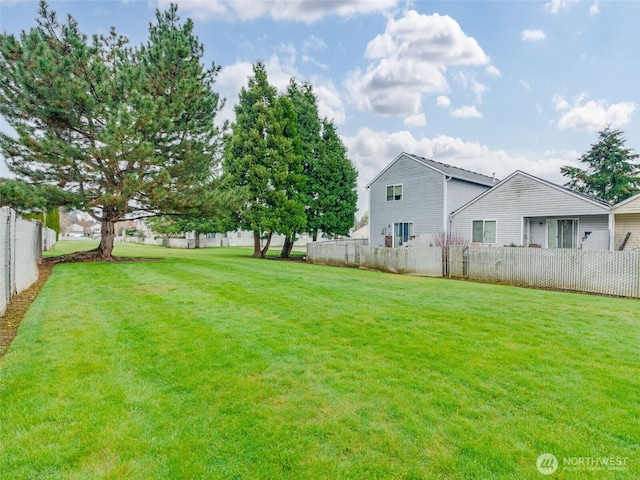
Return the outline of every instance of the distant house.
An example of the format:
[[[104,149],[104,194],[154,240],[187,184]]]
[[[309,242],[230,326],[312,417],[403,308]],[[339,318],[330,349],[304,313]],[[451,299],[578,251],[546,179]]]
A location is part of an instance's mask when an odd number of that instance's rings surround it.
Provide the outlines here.
[[[369,229],[369,224],[364,224],[366,225],[363,225],[359,228],[353,230],[350,236],[350,238],[355,239],[368,239],[370,230]]]
[[[85,236],[85,231],[83,226],[77,223],[73,223],[67,227],[64,232],[66,236],[73,237],[81,237]]]
[[[490,188],[496,183],[494,178],[407,153],[401,153],[365,187],[369,192],[369,245],[374,246],[384,246],[395,247],[400,246],[417,236],[449,231],[449,214]]]
[[[640,249],[640,193],[611,207],[615,217],[615,231],[614,248],[617,250],[629,250]]]
[[[66,236],[73,237],[82,237],[94,235],[100,235],[101,227],[100,223],[88,220],[79,220],[65,228],[64,233]]]
[[[467,238],[474,244],[504,246],[508,245],[529,246],[536,246],[544,248],[563,248],[610,249],[613,241],[612,236],[614,221],[609,203],[596,197],[586,195],[552,183],[521,171],[517,171],[451,214],[451,230]]]

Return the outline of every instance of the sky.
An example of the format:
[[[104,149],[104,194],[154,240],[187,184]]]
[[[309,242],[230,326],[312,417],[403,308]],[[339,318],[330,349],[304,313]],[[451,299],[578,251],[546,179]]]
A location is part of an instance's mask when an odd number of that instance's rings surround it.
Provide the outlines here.
[[[194,19],[195,31],[205,48],[204,62],[221,66],[214,88],[227,100],[217,119],[234,121],[233,107],[256,61],[265,62],[270,82],[283,92],[291,78],[309,82],[318,98],[321,115],[333,120],[358,172],[359,216],[368,210],[368,195],[364,186],[403,151],[502,179],[518,169],[562,185],[566,180],[559,171],[562,165],[579,165],[578,158],[597,141],[597,132],[607,124],[624,132],[627,146],[640,154],[640,0],[465,1],[341,0],[173,0],[181,17]],[[72,14],[85,34],[106,34],[112,26],[137,46],[145,41],[156,10],[168,8],[169,0],[51,0],[49,4],[61,20]],[[0,0],[0,32],[16,34],[35,25],[37,2],[33,0]],[[9,175],[2,161],[0,176]],[[9,128],[0,117],[0,130]]]

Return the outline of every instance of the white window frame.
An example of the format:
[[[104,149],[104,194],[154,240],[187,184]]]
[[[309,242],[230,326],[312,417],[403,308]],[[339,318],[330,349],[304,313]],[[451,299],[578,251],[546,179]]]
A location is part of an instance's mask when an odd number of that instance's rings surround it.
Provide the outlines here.
[[[471,235],[472,243],[487,245],[496,245],[498,237],[497,226],[497,219],[476,219],[472,220],[471,229]],[[486,230],[485,226],[486,222],[494,222],[495,226],[495,238],[494,242],[486,242],[485,239],[486,234]],[[482,234],[483,238],[483,242],[476,242],[473,235],[474,233],[474,222],[483,222],[483,232]]]
[[[403,201],[404,197],[404,186],[401,182],[400,184],[394,184],[386,185],[385,188],[385,202],[392,202]],[[395,187],[401,187],[401,198],[399,199],[395,199]],[[394,189],[393,193],[393,197],[390,201],[388,198],[388,194],[387,192],[390,187]]]
[[[408,235],[407,242],[415,238],[414,229],[414,221],[399,221],[397,222],[393,222],[392,230],[393,234],[392,241],[392,246],[395,248],[401,246],[405,243],[404,239],[400,239],[400,236],[396,236],[396,225],[407,225]]]

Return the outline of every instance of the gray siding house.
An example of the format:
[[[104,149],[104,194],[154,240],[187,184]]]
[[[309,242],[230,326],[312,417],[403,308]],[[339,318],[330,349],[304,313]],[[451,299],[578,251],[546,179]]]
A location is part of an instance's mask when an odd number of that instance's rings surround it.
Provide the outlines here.
[[[373,246],[398,247],[417,236],[449,231],[449,214],[496,184],[494,178],[403,152],[397,157],[365,187],[369,192],[369,223],[370,227],[369,244]]]
[[[523,172],[517,171],[451,214],[451,230],[470,240],[474,244],[504,246],[508,245],[529,246],[536,246],[544,248],[563,248],[610,249],[613,244],[614,218],[610,206],[606,201],[565,188]]]

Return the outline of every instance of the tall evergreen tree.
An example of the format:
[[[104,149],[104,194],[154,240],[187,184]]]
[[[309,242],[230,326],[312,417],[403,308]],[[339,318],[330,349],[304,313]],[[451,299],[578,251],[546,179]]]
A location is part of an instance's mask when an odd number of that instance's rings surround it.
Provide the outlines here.
[[[212,210],[216,198],[216,162],[219,136],[213,120],[221,105],[218,94],[211,90],[220,67],[202,67],[203,46],[193,34],[193,21],[180,22],[175,4],[163,12],[157,10],[155,23],[149,25],[149,42],[138,48],[129,48],[126,39],[112,30],[108,36],[94,36],[91,42],[72,17],[62,25],[43,0],[40,4],[37,26],[19,36],[0,34],[0,112],[17,135],[0,134],[0,147],[10,169],[18,178],[34,188],[44,186],[47,202],[85,210],[101,223],[102,235],[96,254],[105,259],[111,259],[116,222],[133,210],[141,210],[151,214],[180,212],[184,209]]]
[[[314,193],[317,189],[315,185],[315,177],[314,173],[318,159],[320,144],[322,140],[321,133],[321,122],[318,111],[317,98],[314,93],[312,87],[309,83],[298,83],[291,78],[287,91],[287,95],[291,101],[296,114],[298,135],[301,146],[302,163],[304,180],[299,187],[303,195],[305,204],[305,217],[307,225],[307,230],[314,228],[312,224],[314,217],[308,213],[315,211],[317,199]],[[286,236],[280,257],[289,258],[295,241],[295,234],[300,232],[293,232],[293,236]]]
[[[330,236],[339,235],[348,235],[355,222],[355,216],[357,201],[357,171],[347,154],[347,150],[337,133],[334,123],[325,119],[322,123],[322,141],[320,145],[318,158],[313,174],[314,192],[314,210],[309,212],[309,224],[312,225],[311,233],[314,241],[317,240],[318,231]]]
[[[592,145],[590,149],[580,157],[579,161],[586,165],[586,169],[569,166],[560,167],[562,174],[570,179],[566,186],[581,192],[597,196],[605,200],[617,203],[636,194],[640,191],[640,166],[633,162],[640,156],[631,149],[625,147],[625,139],[621,130],[617,129],[612,129],[607,124],[598,134],[598,142]]]
[[[254,232],[254,257],[263,257],[268,249],[273,233],[292,234],[304,225],[304,205],[300,193],[302,170],[300,143],[297,132],[296,117],[291,102],[285,97],[278,97],[276,88],[270,85],[264,63],[258,62],[253,67],[253,74],[248,80],[248,87],[241,90],[238,103],[235,107],[236,119],[225,141],[224,170],[236,185],[241,188],[246,196],[246,201],[239,213],[239,226]],[[266,237],[266,244],[262,247],[261,240]]]

